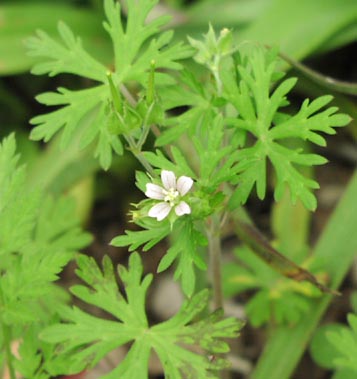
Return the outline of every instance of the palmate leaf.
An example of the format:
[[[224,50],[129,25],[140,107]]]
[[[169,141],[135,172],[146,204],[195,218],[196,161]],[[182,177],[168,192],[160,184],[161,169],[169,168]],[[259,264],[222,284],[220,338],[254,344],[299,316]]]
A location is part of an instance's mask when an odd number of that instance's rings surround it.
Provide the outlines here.
[[[207,290],[194,295],[191,300],[184,303],[179,313],[169,320],[149,328],[145,310],[145,299],[148,288],[152,280],[152,274],[142,278],[143,268],[139,255],[135,252],[130,256],[128,269],[118,265],[118,273],[125,286],[125,297],[119,293],[111,260],[107,257],[104,258],[102,271],[91,257],[81,256],[78,262],[79,267],[77,274],[86,284],[72,287],[72,292],[83,301],[99,307],[114,316],[115,320],[111,321],[90,315],[77,308],[63,307],[60,312],[66,322],[50,326],[41,333],[41,338],[48,342],[60,344],[58,358],[67,357],[67,369],[72,372],[80,371],[89,365],[93,366],[110,351],[128,342],[133,341],[130,349],[124,360],[112,371],[102,378],[111,379],[118,378],[127,379],[138,378],[143,379],[148,378],[148,359],[153,348],[162,362],[166,378],[177,379],[190,378],[194,379],[218,378],[216,372],[228,363],[219,359],[210,361],[207,355],[228,351],[228,344],[221,339],[236,337],[241,326],[234,318],[222,319],[222,315],[218,313],[211,315],[197,323],[190,324],[199,313],[206,307],[209,298]],[[196,353],[183,347],[183,345],[201,347],[202,354]]]
[[[101,83],[94,88],[74,91],[61,88],[56,92],[45,93],[37,97],[38,101],[47,105],[63,107],[53,112],[35,117],[31,120],[32,124],[36,125],[31,134],[32,139],[49,141],[59,130],[64,129],[62,137],[62,148],[66,147],[84,119],[87,123],[81,144],[83,148],[94,140],[96,144],[95,154],[99,159],[102,167],[107,170],[111,163],[113,151],[120,155],[123,150],[118,136],[111,133],[109,129],[110,117],[106,109],[111,100],[111,96],[107,77],[108,69],[88,54],[84,49],[80,41],[64,23],[60,23],[58,29],[61,41],[57,41],[45,33],[41,31],[27,41],[30,55],[38,57],[42,60],[34,66],[32,73],[37,74],[47,74],[51,76],[63,73],[71,73]],[[155,61],[155,67],[176,70],[182,66],[176,61],[191,55],[191,49],[182,44],[168,45],[172,38],[172,33],[168,31],[159,35],[155,40],[161,26],[167,23],[167,17],[160,17],[146,23],[147,16],[157,2],[156,0],[127,0],[128,15],[125,27],[122,22],[120,3],[113,0],[104,0],[104,7],[107,20],[104,25],[112,40],[114,49],[114,62],[115,68],[112,78],[116,86],[126,82],[134,80],[146,88],[151,62]],[[156,85],[169,81],[169,75],[160,72],[155,80]]]
[[[223,72],[222,77],[225,89],[224,94],[225,98],[234,105],[238,113],[237,118],[228,118],[226,123],[252,134],[256,140],[253,146],[245,148],[239,151],[237,168],[239,185],[231,201],[233,207],[245,203],[254,186],[256,186],[258,197],[264,199],[266,191],[266,182],[267,160],[271,162],[276,174],[276,186],[274,194],[277,201],[282,197],[286,184],[289,186],[293,202],[299,197],[306,207],[311,210],[316,209],[316,199],[311,190],[318,188],[318,182],[305,177],[297,170],[296,166],[306,166],[319,165],[325,163],[326,159],[316,154],[307,153],[300,149],[292,150],[283,146],[284,139],[302,139],[324,147],[327,142],[319,133],[335,134],[334,128],[345,125],[349,122],[350,118],[346,115],[336,113],[338,108],[332,107],[322,110],[333,98],[329,96],[323,96],[311,102],[305,100],[300,109],[295,115],[283,117],[278,111],[280,107],[287,105],[286,95],[294,85],[297,79],[291,78],[283,81],[271,92],[271,85],[282,75],[276,71],[276,58],[272,52],[266,52],[263,48],[255,47],[249,50],[249,57],[243,52],[241,59],[237,64],[238,76],[236,85],[232,84],[233,78],[231,74]]]
[[[0,186],[1,190],[0,203],[0,286],[2,290],[0,320],[8,325],[21,324],[36,321],[46,316],[44,310],[52,301],[41,302],[46,296],[56,298],[56,290],[52,283],[58,279],[58,274],[78,250],[90,242],[90,236],[82,232],[79,226],[79,222],[73,215],[73,203],[64,197],[56,202],[46,196],[38,189],[30,190],[26,184],[26,173],[24,167],[17,167],[16,145],[14,135],[10,135],[0,144]],[[6,172],[6,176],[1,175]]]

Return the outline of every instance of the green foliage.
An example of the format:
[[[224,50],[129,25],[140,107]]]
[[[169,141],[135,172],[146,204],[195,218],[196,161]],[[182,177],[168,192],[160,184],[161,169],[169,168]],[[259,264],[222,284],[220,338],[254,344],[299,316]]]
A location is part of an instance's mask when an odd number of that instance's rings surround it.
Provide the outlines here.
[[[110,168],[113,153],[123,155],[125,141],[147,172],[137,173],[137,186],[145,193],[148,182],[159,185],[160,170],[170,170],[177,176],[190,176],[194,183],[192,191],[183,193],[186,211],[177,211],[179,189],[172,185],[136,205],[130,216],[142,230],[128,231],[112,240],[113,246],[128,246],[129,250],[148,250],[170,235],[170,245],[158,268],[158,273],[175,264],[175,278],[180,280],[183,291],[188,298],[177,315],[165,322],[150,327],[145,309],[146,295],[153,275],[142,277],[143,269],[138,253],[131,254],[128,268],[118,265],[118,275],[124,285],[125,295],[120,293],[110,258],[103,258],[102,270],[90,257],[79,257],[77,274],[85,283],[71,288],[72,293],[81,300],[104,311],[111,319],[93,316],[77,307],[70,307],[57,300],[56,288],[52,284],[62,268],[88,240],[71,217],[71,207],[66,200],[52,201],[38,191],[24,191],[25,177],[23,168],[16,168],[15,149],[10,137],[1,148],[4,170],[0,172],[0,255],[10,258],[0,262],[0,319],[6,327],[16,325],[17,329],[0,335],[0,347],[18,335],[24,336],[19,353],[27,357],[15,361],[15,367],[26,377],[40,379],[65,373],[75,373],[94,365],[113,349],[128,344],[128,353],[120,365],[104,378],[147,378],[149,356],[153,350],[161,361],[166,378],[218,378],[217,371],[227,366],[225,359],[215,356],[230,350],[222,339],[236,337],[241,324],[230,318],[223,320],[221,310],[207,316],[208,291],[195,292],[197,269],[207,270],[204,246],[208,243],[219,256],[220,230],[229,212],[246,203],[254,188],[260,200],[266,196],[268,164],[272,166],[274,175],[274,198],[280,200],[288,188],[293,202],[300,199],[308,210],[316,209],[316,199],[312,192],[318,185],[309,171],[300,168],[326,163],[324,157],[310,152],[310,143],[324,147],[327,143],[320,133],[335,134],[335,128],[349,123],[349,116],[337,113],[337,107],[326,107],[333,97],[323,96],[313,101],[305,100],[297,112],[281,111],[289,103],[287,97],[297,80],[293,78],[283,80],[275,50],[249,44],[234,45],[232,32],[224,28],[217,37],[211,25],[202,41],[188,38],[195,51],[194,60],[205,67],[206,80],[199,81],[195,71],[185,70],[175,79],[168,71],[183,68],[177,61],[192,55],[192,49],[180,43],[171,45],[172,31],[158,33],[167,23],[169,17],[148,18],[158,0],[126,0],[124,9],[115,0],[104,0],[105,28],[113,45],[113,72],[89,54],[69,27],[63,23],[58,24],[59,41],[42,31],[27,41],[31,56],[40,59],[33,70],[36,75],[69,73],[96,82],[94,87],[75,91],[64,88],[37,97],[42,104],[57,107],[55,111],[35,117],[31,121],[35,126],[31,134],[32,139],[48,142],[60,131],[63,149],[78,138],[82,148],[89,147],[104,169]],[[311,298],[317,294],[310,285],[281,278],[243,248],[236,253],[241,265],[228,265],[224,273],[226,294],[235,295],[247,289],[257,291],[245,308],[252,324],[258,326],[270,321],[277,323],[297,323],[311,308]],[[149,214],[157,200],[169,203],[172,209],[164,220]],[[152,125],[156,146],[163,149],[150,152],[142,151]],[[296,260],[305,263],[306,252],[294,246]],[[354,352],[350,337],[344,336],[342,345]],[[41,334],[42,341],[37,336],[43,325],[52,322]],[[350,369],[348,357],[338,361]],[[288,246],[295,240],[286,238],[283,245]],[[215,292],[215,307],[222,306]],[[60,320],[50,311],[58,308]],[[296,238],[303,246],[305,235]],[[212,278],[215,289],[221,285]],[[24,328],[39,321],[34,328]],[[49,298],[45,304],[38,298]],[[45,316],[48,307],[51,319]]]
[[[217,378],[216,371],[228,363],[220,358],[211,362],[208,355],[227,352],[229,346],[221,338],[235,338],[241,326],[239,322],[231,318],[223,319],[219,312],[206,316],[197,322],[193,321],[206,307],[209,296],[206,290],[196,294],[188,301],[184,303],[180,311],[172,318],[165,322],[149,327],[145,309],[145,296],[152,279],[151,273],[142,278],[143,268],[139,255],[134,253],[130,256],[128,270],[123,266],[118,266],[118,273],[125,286],[125,297],[119,292],[112,263],[108,257],[104,257],[101,271],[92,258],[81,256],[78,261],[77,274],[87,285],[78,285],[71,288],[72,293],[84,302],[100,308],[114,317],[113,321],[89,315],[77,307],[62,307],[59,312],[66,322],[50,326],[41,333],[41,338],[48,342],[60,344],[60,355],[67,357],[67,366],[71,372],[77,372],[96,363],[110,351],[132,340],[132,345],[124,360],[112,371],[102,378],[148,378],[148,360],[152,349],[156,352],[163,366],[165,377],[174,379],[189,378]],[[202,354],[194,353],[191,349],[187,349],[182,346],[200,347]]]
[[[62,148],[67,147],[76,130],[80,121],[91,116],[86,132],[82,135],[81,142],[83,148],[94,141],[96,145],[95,154],[104,169],[108,169],[112,159],[112,150],[121,155],[123,149],[118,134],[113,134],[111,116],[108,107],[112,100],[107,78],[108,69],[84,50],[80,39],[76,37],[66,24],[60,22],[58,29],[61,39],[60,43],[44,32],[39,31],[36,37],[28,39],[27,44],[30,55],[43,59],[33,67],[33,74],[48,74],[52,76],[61,73],[72,73],[101,83],[93,88],[74,91],[61,88],[56,92],[45,93],[37,97],[38,101],[47,105],[63,107],[53,112],[35,117],[30,121],[36,126],[31,135],[32,139],[49,141],[60,129],[64,129],[62,136]],[[117,87],[134,80],[145,88],[147,84],[147,73],[150,69],[150,64],[154,62],[157,69],[178,69],[182,67],[175,61],[186,57],[191,54],[189,49],[180,43],[172,46],[167,46],[172,38],[172,32],[167,31],[154,38],[158,33],[160,28],[167,23],[167,17],[159,17],[146,24],[147,15],[155,5],[157,1],[139,1],[132,0],[128,1],[128,17],[125,27],[122,23],[120,12],[120,4],[111,0],[105,0],[104,5],[107,21],[104,26],[112,40],[114,52],[114,64],[115,70],[112,76],[114,82]],[[157,74],[156,83],[165,83],[168,79],[167,74]],[[140,118],[134,121],[133,129],[140,128],[142,122]]]
[[[235,143],[225,144],[224,141],[226,138],[222,116],[218,115],[214,119],[210,120],[210,124],[206,133],[199,137],[195,136],[193,141],[199,159],[200,169],[200,178],[197,183],[202,186],[204,190],[211,194],[213,194],[222,183],[232,182],[237,173],[235,166],[238,155]]]
[[[38,379],[47,378],[47,374],[40,369],[44,357],[41,345],[35,338],[35,331],[52,319],[56,309],[66,298],[65,293],[52,283],[58,279],[58,275],[69,261],[74,258],[75,253],[90,242],[91,238],[88,234],[81,231],[78,220],[73,215],[73,203],[64,197],[56,200],[44,195],[39,189],[31,190],[26,184],[26,171],[24,166],[18,166],[19,157],[16,153],[15,135],[9,135],[0,145],[0,299],[0,324],[7,332],[0,344],[0,351],[17,335],[23,336],[23,340],[20,350],[21,359],[18,363],[17,368],[26,378],[34,378]],[[39,370],[38,375],[34,373]]]
[[[48,344],[38,338],[38,335],[45,325],[57,320],[57,318],[53,318],[47,324],[36,324],[25,330],[21,334],[21,343],[18,351],[20,357],[15,360],[14,365],[16,372],[22,373],[22,377],[32,379],[46,379],[51,378],[56,371],[57,362],[55,366],[52,359],[55,356],[54,345]]]
[[[337,331],[339,332],[343,329],[347,329],[348,328],[339,324],[327,324],[319,327],[314,333],[310,346],[310,353],[315,362],[320,366],[327,369],[334,369],[335,367],[333,362],[337,355],[338,351],[329,341],[327,337],[329,333]]]
[[[196,274],[194,270],[195,266],[202,270],[207,270],[207,265],[199,249],[202,246],[208,245],[204,236],[197,230],[195,228],[192,222],[189,218],[185,218],[175,223],[173,231],[173,243],[161,261],[158,268],[158,272],[161,272],[167,269],[175,261],[177,262],[177,266],[175,270],[174,279],[180,279],[183,292],[188,296],[192,296],[195,290]]]
[[[235,254],[239,263],[230,263],[225,265],[223,269],[223,280],[224,292],[227,297],[234,296],[248,290],[255,290],[255,294],[250,298],[245,308],[249,321],[254,327],[258,327],[268,322],[279,324],[294,323],[298,322],[301,318],[309,309],[311,305],[309,298],[318,296],[318,291],[312,287],[309,283],[298,283],[292,280],[283,277],[260,260],[246,247],[242,247],[235,250]]]
[[[357,372],[356,358],[357,350],[357,316],[351,313],[347,316],[350,327],[339,324],[330,324],[320,327],[315,333],[310,348],[311,355],[316,362],[322,367],[335,370],[334,379],[348,379],[356,376]]]
[[[168,111],[178,107],[188,106],[190,108],[187,111],[177,115],[173,115],[164,120],[162,134],[156,140],[156,146],[162,146],[171,143],[176,140],[186,132],[191,138],[196,132],[198,128],[206,128],[211,120],[212,116],[211,99],[210,86],[204,86],[189,70],[182,70],[180,77],[180,85],[170,86],[160,88],[159,92],[163,107]]]
[[[118,236],[114,238],[110,243],[114,246],[121,247],[128,246],[130,251],[136,250],[143,245],[142,250],[146,251],[150,249],[167,236],[170,232],[170,227],[169,222],[158,223],[157,221],[150,219],[146,219],[144,220],[140,220],[140,225],[144,230],[137,231],[133,231],[127,230],[125,235]]]
[[[196,275],[193,267],[195,266],[204,271],[207,267],[205,262],[198,248],[207,244],[205,237],[196,229],[189,217],[185,217],[176,221],[171,227],[169,220],[159,222],[153,219],[147,217],[143,218],[137,218],[137,224],[145,230],[133,231],[127,230],[125,235],[115,237],[111,242],[112,245],[119,247],[129,246],[129,251],[133,251],[142,246],[142,250],[146,251],[150,249],[164,238],[171,233],[173,238],[172,244],[158,266],[158,272],[161,272],[169,268],[175,260],[177,264],[175,271],[175,279],[180,279],[184,293],[188,296],[192,296],[195,288]]]
[[[172,239],[172,243],[166,254],[161,261],[157,272],[162,272],[171,266],[175,261],[177,264],[175,271],[175,279],[180,279],[184,293],[188,296],[192,296],[195,288],[196,274],[194,268],[195,266],[202,270],[206,270],[207,266],[200,250],[200,246],[205,246],[207,243],[205,236],[200,231],[199,226],[195,224],[195,218],[200,219],[206,216],[204,205],[198,203],[203,200],[199,198],[190,197],[188,201],[193,206],[192,215],[187,215],[172,222],[169,218],[159,222],[151,218],[147,217],[152,200],[144,200],[136,206],[140,209],[133,212],[133,221],[145,230],[133,231],[127,230],[125,235],[115,237],[111,242],[112,245],[120,247],[129,246],[129,251],[136,250],[140,245],[145,252],[171,233]],[[171,151],[175,162],[170,161],[158,150],[154,153],[145,151],[144,155],[148,162],[155,167],[173,170],[178,175],[195,175],[182,154],[177,148],[173,147]],[[141,173],[137,175],[137,186],[144,192],[149,179],[145,174]],[[217,160],[204,159],[203,165],[210,164],[215,167]],[[209,166],[204,174],[211,175]],[[206,195],[207,205],[209,196]],[[214,196],[210,199],[213,203]],[[206,206],[210,211],[210,205]],[[216,175],[218,179],[221,175]],[[219,156],[218,160],[223,158]]]
[[[246,131],[256,139],[254,144],[241,150],[238,156],[238,163],[237,168],[239,175],[237,181],[239,185],[230,203],[233,207],[245,203],[255,184],[258,197],[262,200],[266,195],[267,159],[272,165],[276,175],[276,187],[274,193],[276,201],[282,198],[286,183],[289,187],[293,203],[299,198],[309,210],[316,209],[316,199],[310,190],[318,188],[317,182],[302,175],[295,166],[306,166],[319,165],[325,163],[326,159],[316,154],[307,153],[300,149],[290,149],[284,146],[284,140],[293,139],[309,141],[320,146],[326,146],[326,141],[319,133],[334,134],[334,127],[346,125],[350,119],[346,114],[336,114],[338,108],[332,107],[322,110],[331,100],[332,96],[323,96],[311,102],[306,98],[299,111],[293,117],[280,112],[280,108],[288,104],[287,95],[296,83],[296,79],[290,78],[279,83],[272,92],[271,87],[283,74],[276,71],[276,53],[272,51],[266,51],[259,47],[250,47],[247,52],[243,49],[235,60],[237,75],[236,80],[229,70],[222,71],[222,79],[224,86],[224,96],[235,108],[237,112],[237,118],[227,118],[227,122],[235,128]]]
[[[183,244],[170,247],[159,268],[160,272],[177,260],[176,278],[181,277],[184,292],[190,296],[194,288],[195,274],[193,267],[205,268],[199,255],[199,238],[186,230],[198,231],[204,229],[202,221],[223,208],[224,202],[228,202],[231,210],[245,203],[256,185],[258,197],[264,199],[266,192],[268,159],[272,164],[276,173],[275,198],[280,200],[288,187],[294,203],[298,198],[309,210],[316,209],[316,200],[310,189],[318,188],[318,183],[298,170],[295,166],[310,166],[324,163],[326,159],[316,154],[307,153],[304,149],[307,141],[324,146],[326,141],[319,133],[335,134],[333,127],[341,126],[349,122],[349,116],[336,114],[337,108],[333,107],[320,111],[332,99],[328,95],[315,100],[311,103],[306,99],[298,113],[292,116],[281,111],[281,107],[288,105],[287,95],[297,80],[292,78],[280,82],[275,89],[270,89],[284,75],[276,69],[277,63],[276,51],[250,45],[242,47],[234,56],[230,57],[237,48],[232,46],[229,31],[222,32],[217,40],[211,27],[203,42],[191,39],[191,44],[199,50],[195,59],[212,72],[215,83],[202,84],[191,74],[184,70],[181,76],[182,86],[169,86],[159,90],[163,108],[167,110],[185,105],[190,107],[180,115],[167,118],[164,122],[165,130],[156,142],[160,146],[172,142],[181,136],[189,144],[180,150],[176,147],[171,148],[169,159],[160,149],[155,152],[144,152],[143,156],[150,165],[161,170],[171,170],[178,175],[190,175],[196,179],[194,190],[189,199],[192,210],[183,229],[178,224],[172,228],[173,236],[178,229]],[[273,303],[278,304],[274,309],[274,318],[278,323],[283,321],[296,322],[308,308],[309,301],[299,294],[287,297],[281,294],[295,284],[284,285],[276,291],[270,288],[269,280],[277,281],[278,277],[273,278],[268,276],[261,292],[254,298],[248,311],[258,317],[252,321],[257,326],[272,318],[267,304]],[[130,246],[131,251],[143,244],[146,250],[170,233],[166,219],[167,229],[154,223],[144,227],[144,231],[130,232],[113,240],[115,246]],[[140,209],[135,214],[134,220],[138,225],[147,223],[144,219],[149,208],[144,200],[136,206]],[[310,293],[310,289],[298,285],[293,291]],[[227,183],[235,187],[232,194],[224,189]],[[182,152],[193,157],[189,165]],[[251,265],[253,271],[260,265],[255,261]],[[141,182],[141,189],[145,192],[145,183]],[[263,273],[255,272],[253,276],[258,277]],[[288,307],[284,301],[297,306]],[[295,146],[299,148],[287,148],[287,144]],[[184,271],[188,271],[184,278]]]
[[[184,175],[188,175],[193,178],[196,178],[196,175],[190,166],[184,154],[176,147],[172,145],[171,151],[173,162],[164,155],[159,149],[155,153],[151,152],[143,152],[144,156],[151,165],[160,169],[165,169],[173,171],[177,176]]]
[[[220,59],[227,55],[230,55],[234,51],[233,46],[233,39],[232,34],[229,30],[225,28],[221,30],[220,35],[218,39],[217,38],[211,24],[210,23],[208,32],[204,36],[204,41],[197,40],[189,37],[189,42],[197,51],[194,57],[195,61],[201,64],[205,65],[215,74],[219,68]]]
[[[226,53],[222,53],[212,41],[211,28],[204,42],[190,40],[199,50],[200,57],[199,62],[209,67],[213,74],[217,88],[213,87],[211,82],[204,86],[198,82],[196,78],[185,71],[181,77],[182,85],[164,88],[160,93],[165,110],[181,106],[188,106],[189,110],[179,115],[168,118],[163,124],[167,127],[156,142],[161,145],[171,142],[185,133],[193,139],[200,164],[211,164],[222,173],[222,181],[230,182],[238,186],[230,200],[230,207],[233,209],[245,203],[255,186],[259,198],[263,199],[266,193],[268,161],[273,165],[276,178],[274,195],[276,200],[281,200],[287,184],[290,191],[293,202],[300,198],[307,209],[312,210],[316,209],[316,199],[311,190],[318,188],[318,183],[302,174],[300,168],[326,163],[326,159],[317,154],[306,152],[304,141],[325,147],[326,142],[321,133],[335,134],[335,127],[346,125],[351,119],[346,115],[337,113],[337,107],[325,107],[332,100],[332,96],[323,96],[310,102],[307,98],[294,116],[281,110],[289,104],[287,96],[297,81],[293,78],[278,81],[285,75],[277,69],[277,52],[249,44],[239,48],[232,58]],[[201,173],[203,180],[212,181],[204,169]],[[227,115],[222,119],[223,126],[217,127],[222,114]],[[222,167],[222,156],[230,157]],[[222,142],[228,139],[232,142],[223,147]],[[215,142],[211,145],[206,142],[202,145],[207,139]],[[287,147],[291,142],[295,143],[294,148]],[[219,183],[212,183],[212,187],[217,187]],[[230,53],[238,48],[229,48]],[[206,56],[205,61],[201,55]],[[205,51],[205,46],[210,52]]]
[[[313,252],[314,259],[324,261],[324,270],[330,277],[330,287],[337,290],[348,273],[356,255],[357,241],[355,234],[355,226],[357,222],[357,205],[355,201],[357,190],[357,174],[355,174],[338,204],[316,245]],[[268,377],[286,379],[290,379],[299,360],[302,356],[311,337],[312,331],[316,329],[320,321],[333,299],[331,296],[323,296],[314,301],[307,314],[292,328],[283,325],[276,328],[274,333],[269,337],[260,360],[250,376],[255,379],[264,379]],[[285,358],[282,359],[282,352]]]
[[[38,190],[29,190],[25,184],[25,172],[24,167],[17,167],[18,157],[15,153],[15,139],[12,134],[2,142],[0,150],[0,186],[1,190],[0,203],[0,251],[1,259],[0,267],[2,274],[0,278],[2,294],[2,305],[1,320],[7,324],[22,324],[40,319],[43,314],[43,307],[48,305],[38,301],[41,297],[48,296],[53,292],[51,283],[57,279],[57,275],[73,256],[77,250],[89,243],[90,239],[88,234],[81,232],[76,219],[72,217],[73,211],[73,204],[66,199],[60,199],[56,202],[47,197],[43,198],[43,194]]]
[[[347,318],[350,328],[349,330],[343,330],[336,332],[337,331],[328,333],[328,338],[331,344],[337,349],[339,353],[337,357],[334,361],[337,367],[340,367],[350,369],[357,373],[357,364],[356,360],[357,350],[357,315],[353,314],[349,314]]]

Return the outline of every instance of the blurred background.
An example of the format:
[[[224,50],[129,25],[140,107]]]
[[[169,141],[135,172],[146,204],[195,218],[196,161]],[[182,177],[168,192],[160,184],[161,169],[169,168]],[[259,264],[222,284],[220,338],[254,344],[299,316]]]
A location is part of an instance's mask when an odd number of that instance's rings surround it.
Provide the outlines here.
[[[106,252],[117,262],[125,261],[128,252],[108,246],[109,241],[129,227],[127,215],[131,204],[141,199],[142,195],[134,186],[135,170],[141,168],[128,153],[115,160],[109,172],[103,172],[91,155],[73,148],[62,152],[56,139],[47,145],[29,140],[30,118],[49,111],[35,100],[37,94],[63,87],[74,89],[85,88],[93,84],[73,75],[59,75],[53,78],[34,76],[30,72],[34,59],[26,54],[24,40],[40,29],[57,38],[57,25],[59,20],[66,22],[76,34],[81,37],[84,47],[96,58],[110,67],[112,63],[112,53],[110,41],[102,26],[104,15],[101,0],[77,0],[37,1],[0,0],[0,134],[2,138],[15,130],[22,161],[29,167],[31,185],[42,184],[53,194],[69,193],[77,198],[78,211],[84,226],[94,234],[95,240],[87,252],[99,259]],[[186,40],[187,35],[198,38],[207,31],[210,22],[217,32],[225,27],[232,29],[237,43],[247,40],[257,41],[268,46],[278,46],[283,56],[282,66],[288,75],[300,78],[293,92],[291,108],[297,110],[303,98],[314,98],[325,93],[334,95],[333,105],[338,106],[343,113],[348,113],[353,119],[349,126],[338,130],[337,136],[329,137],[327,149],[318,152],[328,158],[330,163],[316,169],[314,174],[322,187],[318,192],[319,208],[313,216],[309,215],[309,238],[312,244],[321,231],[353,172],[357,161],[357,111],[356,107],[357,83],[357,0],[351,0],[179,0],[166,0],[158,3],[152,15],[169,14],[173,17],[169,26],[174,29],[176,40]],[[152,295],[153,320],[166,318],[170,314],[164,314],[170,301],[173,313],[181,300],[179,291],[167,278],[161,277],[162,285],[157,285]],[[250,340],[246,360],[237,362],[242,375],[258,357],[264,338],[262,334],[247,326],[244,330],[241,345]],[[257,224],[268,233],[273,204],[272,195],[262,202],[252,198],[247,206]],[[296,378],[328,379],[328,374],[314,365],[307,357],[296,371]],[[153,273],[164,250],[163,245],[145,257],[147,270]],[[348,300],[337,299],[339,310],[327,317],[338,322],[350,307]],[[350,291],[357,286],[356,270],[344,282],[345,290]],[[72,270],[67,269],[62,280],[67,287],[73,279]],[[158,377],[153,366],[153,378]],[[227,249],[231,241],[227,236]],[[204,73],[197,72],[203,79]],[[125,18],[125,1],[123,7]]]

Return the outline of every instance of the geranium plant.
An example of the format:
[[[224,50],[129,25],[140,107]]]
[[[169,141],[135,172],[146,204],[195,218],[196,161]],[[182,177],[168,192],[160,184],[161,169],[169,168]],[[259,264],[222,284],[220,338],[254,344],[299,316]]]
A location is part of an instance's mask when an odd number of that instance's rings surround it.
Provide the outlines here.
[[[128,264],[115,267],[107,255],[100,264],[77,251],[90,243],[90,236],[81,230],[73,217],[69,200],[48,198],[39,188],[27,192],[25,168],[18,164],[13,134],[2,141],[0,149],[0,256],[0,366],[7,367],[12,379],[19,373],[23,378],[44,379],[58,375],[78,373],[95,365],[112,350],[130,343],[126,356],[120,364],[101,378],[148,379],[148,362],[153,351],[157,354],[166,379],[193,379],[222,378],[228,367],[229,339],[237,338],[244,322],[224,313],[224,296],[234,296],[249,288],[258,290],[247,309],[248,321],[256,327],[267,322],[282,324],[296,323],[314,307],[314,301],[327,297],[324,293],[336,294],[337,284],[329,288],[329,271],[323,260],[308,259],[307,250],[302,251],[295,262],[281,253],[288,253],[272,245],[253,224],[244,207],[252,194],[263,200],[270,182],[275,201],[281,202],[287,192],[293,205],[298,201],[311,212],[318,206],[314,190],[320,186],[306,169],[328,161],[310,146],[326,147],[325,135],[336,134],[336,129],[349,123],[350,117],[329,104],[333,97],[328,95],[305,101],[293,112],[289,107],[289,94],[297,82],[296,78],[284,78],[277,50],[254,43],[235,43],[232,30],[225,28],[217,34],[211,25],[203,37],[173,43],[173,31],[162,31],[169,21],[166,16],[148,19],[149,14],[156,4],[155,0],[128,0],[124,22],[121,5],[113,0],[104,0],[105,21],[104,27],[113,45],[113,65],[108,67],[90,55],[69,27],[61,21],[58,26],[59,39],[41,31],[26,41],[29,54],[39,59],[31,72],[36,75],[69,73],[87,79],[93,86],[78,90],[62,88],[36,96],[39,103],[55,108],[32,119],[31,139],[47,143],[59,134],[63,152],[75,140],[97,160],[103,170],[111,170],[112,160],[128,150],[143,167],[136,175],[136,184],[142,194],[142,200],[133,205],[129,218],[139,227],[114,237],[110,244],[117,247],[127,247],[131,253]],[[178,313],[166,321],[151,326],[146,310],[147,292],[155,275],[144,273],[140,251],[149,251],[166,237],[168,246],[157,268],[158,273],[172,268],[174,280],[179,282],[185,299]],[[64,292],[53,284],[64,266],[73,258],[77,264],[76,275],[84,282],[69,289],[74,297],[105,312],[109,318],[96,316],[76,305],[70,305]],[[246,247],[237,249],[237,263],[226,265],[222,274],[222,232],[231,224]],[[19,358],[11,353],[11,343],[20,339]],[[205,80],[199,80],[194,71],[198,69]],[[118,277],[125,287],[121,293]],[[273,178],[269,181],[268,168]]]

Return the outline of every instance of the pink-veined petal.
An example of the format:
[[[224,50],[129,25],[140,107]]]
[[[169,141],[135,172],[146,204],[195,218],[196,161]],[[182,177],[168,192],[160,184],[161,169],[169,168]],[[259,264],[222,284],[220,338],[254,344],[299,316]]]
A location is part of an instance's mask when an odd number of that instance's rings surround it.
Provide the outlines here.
[[[182,201],[175,207],[175,214],[176,212],[177,216],[181,216],[185,214],[189,214],[191,213],[191,209],[189,205],[186,202]]]
[[[162,170],[161,174],[161,178],[164,188],[167,190],[172,189],[170,188],[176,189],[176,179],[175,174],[171,171],[166,170]]]
[[[193,184],[193,180],[189,177],[185,176],[180,176],[177,182],[177,189],[181,196],[184,196],[191,188]]]
[[[160,202],[152,207],[149,211],[148,214],[149,217],[152,217],[157,219],[157,221],[160,221],[167,217],[171,209],[170,205],[168,203],[164,202]]]
[[[146,190],[145,195],[149,198],[159,200],[163,200],[165,196],[163,193],[163,188],[155,184],[149,183],[147,184],[146,185]]]

